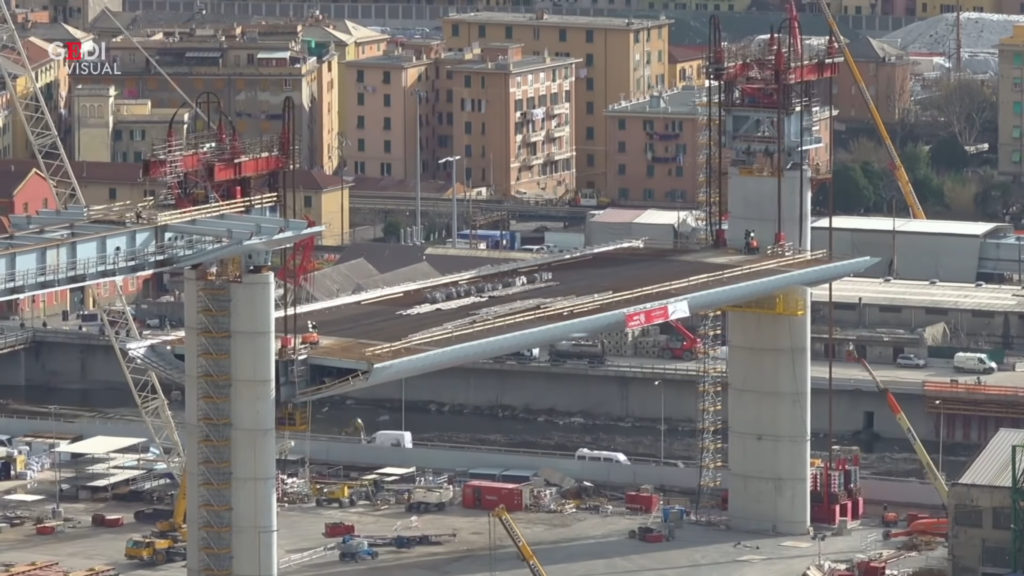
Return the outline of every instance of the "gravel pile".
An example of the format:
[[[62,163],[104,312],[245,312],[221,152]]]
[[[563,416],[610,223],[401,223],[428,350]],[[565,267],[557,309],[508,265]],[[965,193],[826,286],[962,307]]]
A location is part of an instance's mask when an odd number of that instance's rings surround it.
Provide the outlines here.
[[[945,14],[917,22],[884,36],[882,40],[906,52],[913,53],[923,52],[948,54],[956,50],[956,14]],[[1011,35],[1015,24],[1024,24],[1024,16],[1018,16],[982,13],[961,13],[961,28],[962,48],[965,52],[994,51],[1001,40]]]

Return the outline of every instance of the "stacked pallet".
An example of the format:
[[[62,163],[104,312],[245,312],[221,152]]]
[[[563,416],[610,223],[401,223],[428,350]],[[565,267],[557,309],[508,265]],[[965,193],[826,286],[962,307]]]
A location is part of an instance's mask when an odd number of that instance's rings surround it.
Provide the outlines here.
[[[628,357],[640,356],[638,345],[639,341],[653,337],[657,337],[660,334],[658,326],[648,326],[635,330],[627,330],[623,331],[602,333],[600,337],[604,343],[606,355]]]
[[[635,356],[645,358],[657,358],[661,357],[668,344],[669,336],[661,335],[652,335],[635,339]]]

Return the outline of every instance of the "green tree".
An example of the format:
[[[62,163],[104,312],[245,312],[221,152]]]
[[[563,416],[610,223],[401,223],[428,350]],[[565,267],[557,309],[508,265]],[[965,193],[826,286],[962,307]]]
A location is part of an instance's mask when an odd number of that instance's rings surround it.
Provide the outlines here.
[[[385,222],[385,223],[382,229],[382,233],[386,242],[399,242],[401,235],[402,224],[396,220],[390,219]]]
[[[929,155],[925,148],[919,144],[906,147],[900,154],[902,162],[919,200],[924,206],[946,207],[945,191],[933,172]]]
[[[862,171],[862,165],[844,163],[836,166],[833,175],[833,180],[835,199],[835,208],[837,213],[859,213],[869,209],[875,199],[871,184]]]
[[[931,165],[936,172],[942,174],[956,173],[961,172],[969,166],[970,160],[970,156],[959,141],[954,135],[950,134],[940,139],[933,144],[929,150],[929,157]]]
[[[975,144],[978,140],[980,135],[994,129],[997,115],[997,95],[994,82],[990,80],[979,80],[971,78],[949,80],[941,86],[937,93],[925,100],[923,107],[926,112],[930,112],[935,119],[948,125],[954,137],[964,146]]]
[[[975,205],[979,214],[986,219],[1003,221],[1007,214],[1019,211],[1022,196],[1016,192],[1012,183],[1004,180],[996,180],[993,175],[987,174],[984,178],[974,198]]]

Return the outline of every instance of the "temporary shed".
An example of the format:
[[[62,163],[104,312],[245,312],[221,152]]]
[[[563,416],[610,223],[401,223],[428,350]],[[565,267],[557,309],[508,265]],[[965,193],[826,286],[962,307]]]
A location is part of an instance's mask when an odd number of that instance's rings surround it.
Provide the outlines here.
[[[695,211],[685,210],[633,209],[625,208],[611,208],[600,211],[592,212],[585,225],[585,239],[587,247],[625,240],[646,239],[650,245],[670,247],[675,245],[677,238],[685,241],[689,241],[695,218]]]

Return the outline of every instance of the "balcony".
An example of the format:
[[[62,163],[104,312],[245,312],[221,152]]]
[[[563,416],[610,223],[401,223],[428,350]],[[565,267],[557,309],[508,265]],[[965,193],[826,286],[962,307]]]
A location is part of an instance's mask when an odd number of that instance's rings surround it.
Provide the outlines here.
[[[571,151],[563,149],[564,150],[559,150],[551,151],[547,152],[544,156],[544,161],[550,162],[559,160],[570,157],[574,154]]]
[[[526,132],[523,139],[527,142],[531,143],[538,142],[544,139],[545,135],[545,131],[541,130],[530,132]]]
[[[663,141],[673,141],[681,139],[681,133],[677,132],[662,132],[648,131],[646,133],[648,140]]]
[[[554,115],[565,114],[570,112],[571,105],[568,103],[563,103],[555,105],[549,107],[549,113],[554,116]]]
[[[548,138],[553,140],[554,139],[565,137],[569,135],[570,129],[568,126],[560,126],[548,130]]]

